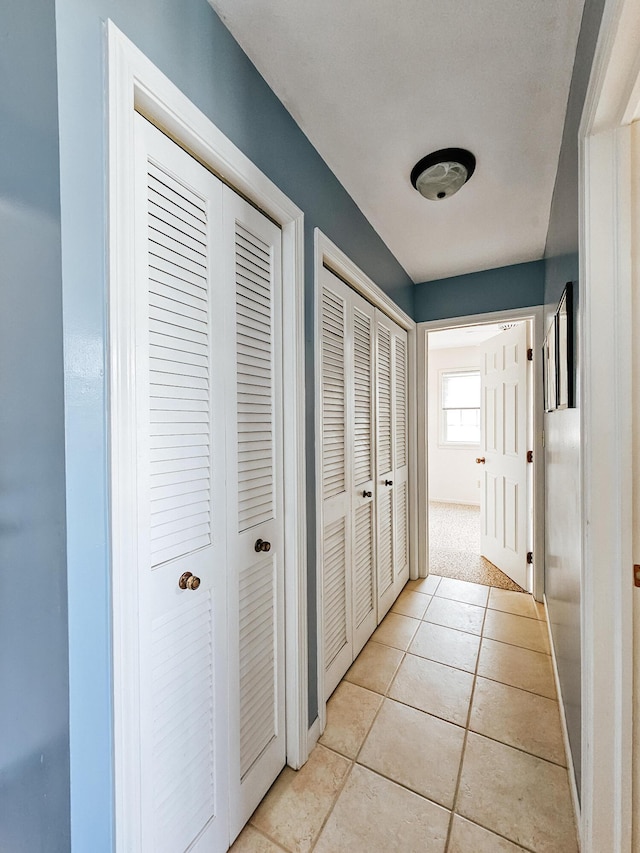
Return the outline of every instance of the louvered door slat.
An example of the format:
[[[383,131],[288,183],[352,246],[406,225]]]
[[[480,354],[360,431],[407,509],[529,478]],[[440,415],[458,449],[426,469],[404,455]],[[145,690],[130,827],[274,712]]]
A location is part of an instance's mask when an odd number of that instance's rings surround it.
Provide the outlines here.
[[[153,672],[155,718],[153,723],[154,739],[154,764],[156,823],[154,851],[170,853],[186,849],[202,826],[201,822],[193,821],[193,813],[212,814],[214,807],[213,752],[213,709],[211,698],[213,687],[211,617],[211,602],[208,596],[196,602],[186,600],[178,607],[170,624],[156,621],[153,626],[154,653]],[[184,730],[180,704],[166,717],[161,713],[176,693],[182,695],[189,685],[190,707],[199,710],[201,726]],[[172,637],[179,642],[182,632],[202,639],[201,653],[196,657],[184,656],[180,643],[176,642],[168,648],[160,642],[169,627]],[[173,813],[166,811],[165,802],[170,799],[177,808]],[[191,779],[197,783],[192,786],[187,783]],[[176,779],[185,783],[176,785]]]
[[[372,381],[372,361],[371,357],[372,329],[372,319],[354,307],[353,319],[354,373],[353,377],[354,391],[354,402],[353,469],[353,480],[356,487],[372,478]]]
[[[395,396],[395,469],[407,465],[407,356],[405,339],[396,335],[394,339]]]
[[[323,598],[325,606],[325,667],[329,667],[347,641],[346,585],[346,559],[345,524],[344,519],[339,519],[332,524],[327,525],[324,532]]]
[[[377,378],[378,412],[377,432],[378,448],[378,472],[384,472],[390,471],[392,467],[392,440],[391,375],[391,335],[386,327],[378,325],[378,369]]]
[[[378,550],[378,595],[384,594],[394,582],[393,546],[393,502],[392,493],[388,488],[379,491],[378,506],[379,527]]]
[[[273,420],[272,403],[273,381],[273,303],[271,273],[272,264],[269,246],[240,223],[236,223],[235,246],[236,268],[236,323],[238,470],[238,486],[239,528],[240,532],[272,518],[274,513],[273,476]],[[246,455],[250,450],[261,451],[260,456]],[[248,252],[247,246],[252,246],[252,253]],[[252,260],[246,260],[250,253]]]
[[[323,411],[323,496],[325,500],[345,491],[346,484],[345,433],[345,324],[345,302],[328,288],[323,288],[322,303],[322,389]]]
[[[149,282],[149,326],[158,336],[149,353],[149,387],[150,433],[158,421],[162,422],[163,430],[150,440],[151,514],[163,513],[163,523],[151,526],[151,550],[154,566],[211,543],[210,506],[207,500],[197,513],[186,511],[191,501],[175,504],[172,511],[156,503],[168,494],[157,487],[181,480],[200,483],[199,491],[209,490],[211,474],[210,447],[210,382],[208,364],[208,292],[201,288],[202,297],[194,301],[197,307],[184,301],[191,297],[174,298],[178,290],[159,286],[153,282],[150,269]],[[148,215],[149,253],[159,242],[164,245],[165,259],[180,269],[186,265],[185,240],[198,248],[197,253],[191,250],[187,254],[199,259],[198,266],[206,287],[207,265],[206,245],[186,237],[181,228],[180,212],[188,214],[184,227],[206,234],[206,208],[204,202],[187,188],[155,166],[150,166],[149,184],[153,186],[154,198],[161,200],[164,192],[167,206],[175,208],[169,222],[161,222],[153,215]],[[204,415],[197,432],[184,433],[179,420],[171,430],[157,413],[169,411],[185,415],[199,409]],[[202,364],[196,368],[186,364],[182,356],[174,357],[175,346],[180,346],[182,337],[195,345]],[[173,496],[190,493],[178,488]],[[161,358],[157,353],[156,346],[162,347]],[[183,199],[181,207],[177,207],[176,199]],[[170,471],[178,475],[167,480]]]
[[[276,721],[274,712],[276,707],[274,598],[275,592],[273,560],[269,558],[258,562],[241,573],[239,602],[240,608],[240,758],[241,777],[243,777],[276,733]]]
[[[408,562],[408,492],[407,483],[406,481],[399,484],[396,494],[396,562],[398,570],[404,568]]]
[[[355,513],[355,535],[354,544],[355,566],[355,605],[356,627],[360,626],[374,608],[374,557],[373,538],[374,534],[373,521],[373,502],[359,506]]]

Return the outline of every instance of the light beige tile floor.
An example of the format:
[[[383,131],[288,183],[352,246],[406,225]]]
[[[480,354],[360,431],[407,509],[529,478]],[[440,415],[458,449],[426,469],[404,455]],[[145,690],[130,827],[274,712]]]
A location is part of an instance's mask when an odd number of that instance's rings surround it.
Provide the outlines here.
[[[305,766],[297,773],[286,767],[232,848],[233,853],[391,853],[397,850],[419,853],[577,853],[578,849],[544,611],[530,596],[432,576],[424,581],[411,581],[327,703],[327,727]]]

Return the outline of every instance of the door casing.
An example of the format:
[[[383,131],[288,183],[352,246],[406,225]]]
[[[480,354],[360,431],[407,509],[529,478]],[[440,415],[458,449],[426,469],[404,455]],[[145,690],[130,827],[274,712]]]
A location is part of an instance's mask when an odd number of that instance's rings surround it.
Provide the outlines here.
[[[135,395],[130,381],[134,364],[128,285],[134,275],[134,177],[133,123],[135,111],[142,114],[231,187],[261,210],[282,228],[283,252],[283,391],[285,460],[284,481],[284,511],[287,522],[284,544],[285,577],[286,697],[287,763],[297,770],[308,758],[308,655],[307,626],[304,327],[304,240],[303,213],[109,20],[106,27],[108,66],[109,312],[109,454],[110,458],[113,694],[115,821],[116,853],[140,849],[140,789],[137,768],[139,746],[135,734],[139,719],[139,695],[136,687],[138,602],[127,568],[135,563],[136,547],[133,473],[135,469],[134,430]]]
[[[428,350],[427,341],[429,332],[486,324],[501,323],[517,320],[531,321],[534,356],[533,387],[533,439],[534,465],[533,502],[533,551],[534,555],[532,585],[532,592],[537,601],[543,601],[544,589],[544,515],[543,408],[542,369],[535,370],[536,357],[539,365],[542,346],[543,307],[508,310],[419,323],[417,327],[417,445],[418,449],[417,460],[418,499],[420,507],[428,507],[428,428],[427,405]],[[418,519],[418,562],[422,571],[420,576],[426,576],[429,556],[428,529],[428,513],[421,512]]]

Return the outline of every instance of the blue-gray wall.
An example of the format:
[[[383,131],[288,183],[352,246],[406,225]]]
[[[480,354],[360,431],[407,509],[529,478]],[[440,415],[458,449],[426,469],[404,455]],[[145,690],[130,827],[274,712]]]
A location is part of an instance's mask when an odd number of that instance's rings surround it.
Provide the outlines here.
[[[58,51],[62,231],[66,380],[70,660],[72,802],[71,807],[74,850],[101,853],[112,850],[112,752],[108,548],[107,419],[105,376],[106,278],[105,103],[104,24],[108,16],[213,122],[305,212],[307,390],[308,434],[308,489],[310,497],[309,578],[311,720],[316,716],[314,520],[312,323],[313,227],[318,226],[409,314],[413,308],[413,290],[408,277],[230,35],[205,0],[56,0]]]
[[[581,755],[581,668],[580,635],[581,511],[580,502],[580,390],[578,386],[576,408],[545,414],[546,539],[545,548],[545,587],[577,783],[580,789]],[[545,302],[547,318],[551,317],[567,281],[574,281],[574,314],[576,318],[579,296],[578,131],[605,0],[586,0],[574,66],[552,206],[546,248]],[[580,329],[576,327],[575,344],[576,369],[578,364]]]
[[[414,316],[417,322],[445,319],[501,310],[537,306],[543,304],[545,275],[544,261],[540,260],[422,283],[416,285]]]
[[[7,853],[64,853],[69,850],[68,671],[65,553],[63,396],[59,180],[55,29],[53,4],[47,0],[4,0],[0,28],[0,350],[0,642],[0,850]]]

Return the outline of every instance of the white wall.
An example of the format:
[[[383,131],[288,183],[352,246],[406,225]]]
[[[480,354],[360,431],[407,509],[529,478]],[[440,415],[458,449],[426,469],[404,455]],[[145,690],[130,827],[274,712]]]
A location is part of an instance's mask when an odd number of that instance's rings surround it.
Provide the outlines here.
[[[429,500],[474,504],[480,504],[480,472],[475,460],[480,450],[480,445],[458,447],[444,446],[440,445],[440,386],[439,375],[442,370],[474,368],[479,370],[480,364],[480,347],[462,347],[458,348],[428,350],[428,460]]]

